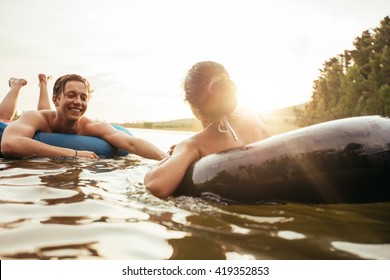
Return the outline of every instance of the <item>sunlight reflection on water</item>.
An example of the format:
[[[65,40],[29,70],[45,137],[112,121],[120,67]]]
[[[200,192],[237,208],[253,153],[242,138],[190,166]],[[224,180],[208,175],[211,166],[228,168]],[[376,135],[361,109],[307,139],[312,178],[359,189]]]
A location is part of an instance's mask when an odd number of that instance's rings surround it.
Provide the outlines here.
[[[380,203],[361,205],[300,205],[296,204],[276,205],[225,205],[212,203],[198,198],[180,197],[162,200],[150,195],[143,184],[143,175],[156,162],[133,156],[123,158],[91,160],[41,159],[13,160],[0,159],[0,258],[5,259],[290,259],[387,259],[390,240],[390,203]],[[136,130],[135,134],[166,148],[191,134],[190,133]]]

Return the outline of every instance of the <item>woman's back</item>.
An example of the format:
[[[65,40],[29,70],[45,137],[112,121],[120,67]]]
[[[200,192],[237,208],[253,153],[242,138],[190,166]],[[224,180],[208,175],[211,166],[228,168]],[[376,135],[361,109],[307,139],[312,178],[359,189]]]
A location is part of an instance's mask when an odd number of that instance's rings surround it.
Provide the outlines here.
[[[218,121],[211,124],[201,132],[192,137],[193,143],[198,149],[200,158],[212,153],[216,153],[233,148],[239,147],[262,140],[270,136],[269,133],[259,118],[254,114],[250,114],[243,112],[237,112],[227,117],[228,124],[231,127],[232,131],[224,127],[222,123]]]

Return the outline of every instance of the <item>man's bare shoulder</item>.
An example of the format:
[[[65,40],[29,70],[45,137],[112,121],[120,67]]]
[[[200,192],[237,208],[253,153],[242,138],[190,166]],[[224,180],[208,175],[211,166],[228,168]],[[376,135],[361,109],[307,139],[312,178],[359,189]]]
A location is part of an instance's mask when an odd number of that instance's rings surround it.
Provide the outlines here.
[[[37,131],[42,131],[46,132],[50,131],[50,126],[51,120],[55,118],[54,117],[55,112],[50,110],[42,110],[38,111],[34,110],[24,112],[19,119],[10,124],[13,126],[25,125],[29,126],[33,128]]]
[[[56,114],[55,111],[49,110],[29,110],[22,113],[20,117],[21,118],[33,117],[37,118],[54,119]]]
[[[108,133],[112,133],[114,131],[111,125],[105,122],[91,120],[91,119],[84,117],[83,117],[81,121],[81,127],[80,125],[81,130],[80,133],[85,135],[92,136],[102,137]]]
[[[45,118],[45,115],[47,114],[42,114],[42,111],[30,110],[22,113],[20,117],[15,121],[12,123],[29,123],[36,120]]]

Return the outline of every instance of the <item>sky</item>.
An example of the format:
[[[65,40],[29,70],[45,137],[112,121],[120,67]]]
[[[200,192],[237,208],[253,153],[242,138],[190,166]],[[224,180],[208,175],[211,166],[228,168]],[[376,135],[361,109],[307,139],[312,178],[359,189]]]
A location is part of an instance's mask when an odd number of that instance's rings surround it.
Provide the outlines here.
[[[237,95],[240,106],[258,112],[304,103],[311,99],[313,81],[318,77],[324,62],[348,49],[353,49],[353,41],[365,31],[378,27],[383,18],[390,15],[390,1],[384,0],[163,0],[0,0],[0,99],[9,91],[8,79],[12,77],[25,78],[28,82],[19,95],[17,113],[36,108],[38,97],[38,74],[43,73],[54,76],[49,83],[50,96],[55,79],[65,74],[74,73],[82,75],[90,81],[94,90],[86,115],[93,119],[110,122],[161,121],[194,117],[185,101],[182,83],[187,71],[198,61],[212,60],[223,64],[237,86]]]

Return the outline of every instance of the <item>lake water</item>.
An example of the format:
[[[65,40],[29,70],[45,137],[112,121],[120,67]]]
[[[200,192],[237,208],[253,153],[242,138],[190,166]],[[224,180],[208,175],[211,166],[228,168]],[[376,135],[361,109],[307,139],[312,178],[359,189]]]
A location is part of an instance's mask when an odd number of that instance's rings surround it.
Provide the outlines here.
[[[143,176],[155,162],[134,156],[113,159],[101,159],[96,161],[36,158],[25,160],[0,159],[0,259],[177,259],[369,259],[390,259],[390,203],[343,205],[316,205],[296,204],[274,205],[221,205],[189,197],[181,197],[162,200],[150,195],[143,185]],[[163,131],[134,129],[135,135],[149,140],[166,151],[171,145],[193,134],[188,132]]]

